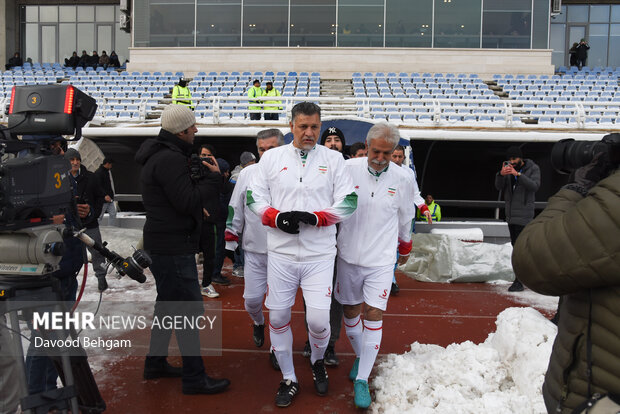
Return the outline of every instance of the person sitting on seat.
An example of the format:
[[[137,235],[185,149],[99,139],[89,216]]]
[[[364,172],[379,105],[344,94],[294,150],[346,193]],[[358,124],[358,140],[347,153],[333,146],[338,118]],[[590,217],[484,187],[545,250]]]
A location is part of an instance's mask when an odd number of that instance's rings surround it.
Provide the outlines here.
[[[20,67],[23,65],[23,61],[21,57],[19,52],[16,52],[13,57],[8,60],[8,62],[5,66],[6,70],[9,70],[15,67]]]

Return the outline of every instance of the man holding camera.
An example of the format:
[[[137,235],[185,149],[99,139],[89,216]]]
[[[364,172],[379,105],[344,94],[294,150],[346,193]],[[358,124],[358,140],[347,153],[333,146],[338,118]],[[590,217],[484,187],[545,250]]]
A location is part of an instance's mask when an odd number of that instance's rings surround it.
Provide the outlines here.
[[[542,390],[543,396],[548,412],[567,413],[597,412],[614,414],[620,410],[620,169],[620,133],[606,135],[602,141],[607,147],[594,155],[590,163],[575,170],[571,182],[549,199],[547,207],[525,228],[514,247],[512,262],[516,275],[532,290],[545,295],[560,296],[558,330]]]
[[[157,138],[145,141],[136,155],[136,161],[143,165],[141,174],[142,194],[147,217],[143,232],[145,250],[150,254],[152,261],[150,268],[156,281],[157,293],[154,314],[159,320],[171,316],[193,317],[202,315],[204,311],[195,258],[198,247],[206,200],[219,197],[219,169],[216,163],[212,164],[200,161],[198,177],[191,163],[192,147],[197,130],[193,113],[187,106],[171,104],[165,108],[161,117],[162,128]],[[145,361],[144,378],[148,380],[163,377],[182,377],[182,389],[184,394],[213,394],[225,390],[230,382],[226,379],[214,379],[205,374],[203,361],[200,355],[200,339],[197,329],[176,329],[175,334],[183,358],[183,369],[173,367],[166,361],[172,330],[154,327],[151,334],[150,349]]]
[[[540,170],[537,164],[531,159],[523,159],[523,155],[521,149],[517,146],[512,146],[508,148],[506,156],[507,161],[504,161],[501,170],[495,175],[495,186],[497,190],[503,192],[505,201],[505,219],[508,224],[511,242],[513,246],[523,228],[534,218],[535,194],[540,185]],[[523,286],[517,276],[515,280],[508,290],[512,292],[524,291]]]

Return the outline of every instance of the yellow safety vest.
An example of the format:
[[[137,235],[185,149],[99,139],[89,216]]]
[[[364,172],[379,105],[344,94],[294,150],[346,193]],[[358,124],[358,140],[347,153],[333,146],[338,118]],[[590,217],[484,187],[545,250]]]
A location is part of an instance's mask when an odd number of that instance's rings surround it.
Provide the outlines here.
[[[182,104],[187,106],[193,109],[194,107],[193,103],[191,99],[192,97],[190,92],[187,87],[182,87],[179,85],[175,85],[173,89],[172,96],[172,104]]]
[[[248,90],[248,94],[247,94],[249,98],[262,97],[265,93],[265,92],[262,88],[253,86]],[[249,106],[248,109],[251,110],[261,110],[263,109],[262,102],[260,101],[256,101],[250,100],[249,103],[259,104],[260,102],[261,106]]]
[[[280,92],[277,89],[273,88],[269,91],[264,90],[266,91],[265,92],[263,96],[281,96]],[[283,109],[282,106],[265,106],[264,110],[270,110],[275,111]],[[273,100],[268,101],[264,101],[264,105],[271,104],[281,105],[283,103],[279,100]]]

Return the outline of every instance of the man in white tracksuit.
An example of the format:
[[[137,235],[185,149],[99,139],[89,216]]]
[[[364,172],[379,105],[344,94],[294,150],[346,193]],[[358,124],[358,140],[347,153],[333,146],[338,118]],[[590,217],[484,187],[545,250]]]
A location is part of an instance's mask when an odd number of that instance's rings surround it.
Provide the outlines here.
[[[303,102],[293,106],[290,125],[293,136],[293,143],[269,150],[259,162],[247,193],[247,204],[268,228],[268,291],[265,304],[269,310],[271,343],[283,375],[275,400],[276,406],[283,407],[290,405],[299,388],[293,364],[292,351],[293,336],[290,328],[291,312],[297,290],[301,286],[307,307],[306,317],[312,351],[311,360],[315,389],[320,396],[328,392],[328,380],[323,358],[330,336],[329,311],[331,302],[333,269],[336,252],[336,231],[335,224],[347,218],[354,212],[357,205],[357,195],[341,154],[317,144],[321,128],[320,109],[315,103]]]
[[[355,405],[366,409],[372,402],[368,388],[368,379],[380,347],[382,332],[382,315],[387,306],[397,248],[401,256],[407,256],[411,249],[411,222],[415,214],[415,208],[413,200],[411,175],[394,163],[390,162],[391,154],[400,139],[397,127],[384,123],[375,124],[369,131],[366,139],[368,157],[347,160],[346,167],[352,177],[358,196],[358,208],[352,216],[341,223],[337,241],[338,249],[336,291],[336,299],[343,305],[345,329],[357,357],[349,376],[354,381]],[[360,315],[363,302],[365,306],[363,322]]]
[[[244,305],[253,322],[253,339],[256,346],[261,347],[264,342],[264,326],[265,321],[262,309],[264,297],[267,292],[267,228],[261,223],[261,219],[249,210],[246,201],[246,195],[250,180],[259,165],[253,164],[242,169],[239,174],[229,204],[225,236],[227,250],[235,250],[242,235],[241,241],[244,254],[245,265],[244,274]],[[284,144],[284,136],[280,130],[275,128],[260,131],[257,135],[257,148],[260,158],[268,150]],[[275,355],[271,353],[272,364],[277,368],[277,361]]]

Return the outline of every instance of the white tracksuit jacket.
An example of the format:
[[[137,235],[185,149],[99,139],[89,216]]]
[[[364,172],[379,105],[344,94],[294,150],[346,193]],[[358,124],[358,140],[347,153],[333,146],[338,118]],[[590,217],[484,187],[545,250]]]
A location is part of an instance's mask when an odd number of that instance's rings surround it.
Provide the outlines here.
[[[338,247],[338,256],[348,263],[365,267],[374,267],[388,265],[393,265],[396,261],[396,253],[399,243],[409,244],[411,240],[411,222],[415,215],[415,208],[411,191],[412,181],[412,175],[391,161],[387,170],[381,173],[378,177],[369,172],[368,160],[364,157],[347,160],[346,167],[352,177],[358,196],[358,207],[354,214],[340,224],[337,243]]]
[[[300,151],[292,143],[268,151],[263,155],[253,176],[246,197],[249,208],[261,218],[263,224],[268,226],[268,251],[270,256],[280,256],[292,261],[314,261],[333,260],[336,254],[336,231],[335,224],[350,216],[355,211],[357,198],[351,178],[345,167],[344,159],[340,153],[319,145],[308,151]],[[300,234],[289,234],[276,228],[275,220],[278,212],[285,212],[295,210],[316,213],[318,220],[318,226],[310,226],[300,222]],[[305,153],[305,165],[302,159]]]
[[[229,234],[233,234],[233,237],[238,238],[243,234],[242,241],[242,250],[262,254],[267,254],[267,228],[261,223],[261,219],[248,208],[246,202],[246,193],[253,174],[257,173],[258,164],[252,164],[242,169],[237,177],[237,181],[230,200],[228,210],[228,216],[226,224],[226,238],[229,239]]]
[[[417,183],[417,179],[416,174],[414,170],[408,166],[402,163],[401,167],[405,169],[410,175],[412,179],[413,183],[413,201],[415,205],[419,208],[424,205],[425,205],[425,202],[421,195],[418,184]]]

